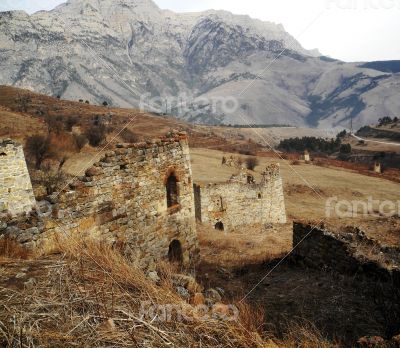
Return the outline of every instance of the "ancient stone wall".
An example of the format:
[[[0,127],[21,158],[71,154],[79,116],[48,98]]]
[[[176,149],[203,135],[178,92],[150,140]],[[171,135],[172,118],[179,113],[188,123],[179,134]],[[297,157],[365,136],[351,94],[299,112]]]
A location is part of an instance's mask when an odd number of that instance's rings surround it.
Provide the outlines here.
[[[286,218],[283,189],[282,180],[280,173],[279,166],[275,165],[267,168],[260,183],[256,183],[250,173],[243,172],[238,176],[233,176],[229,182],[221,184],[195,185],[196,218],[203,223],[212,225],[216,229],[227,231],[234,229],[241,226],[249,225],[273,223],[286,223]]]
[[[197,258],[197,240],[196,236],[193,186],[187,137],[183,134],[151,142],[128,145],[118,145],[116,149],[105,154],[103,158],[86,172],[85,176],[74,181],[67,190],[48,198],[51,203],[51,216],[42,216],[40,229],[31,229],[31,238],[26,234],[27,230],[17,229],[21,224],[11,222],[7,228],[18,241],[23,236],[23,242],[38,245],[49,239],[53,234],[63,234],[67,236],[72,233],[92,236],[122,249],[143,267],[154,268],[156,261],[178,256],[181,248],[182,261],[186,264]],[[176,200],[172,206],[167,206],[167,180],[172,177],[176,179]]]
[[[11,140],[5,140],[0,142],[0,212],[6,212],[14,216],[24,213],[29,213],[35,205],[35,200],[31,183],[25,159],[22,145],[19,144]]]

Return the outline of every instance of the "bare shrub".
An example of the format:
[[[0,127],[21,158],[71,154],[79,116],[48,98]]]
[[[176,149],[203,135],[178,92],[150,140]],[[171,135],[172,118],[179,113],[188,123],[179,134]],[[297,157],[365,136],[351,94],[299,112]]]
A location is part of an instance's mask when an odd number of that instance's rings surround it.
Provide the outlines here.
[[[65,123],[65,127],[66,131],[71,132],[73,127],[77,124],[78,124],[78,118],[74,116],[70,116],[66,118],[64,122]]]
[[[40,182],[44,187],[46,190],[47,195],[50,195],[62,188],[62,186],[65,181],[66,177],[64,173],[60,170],[56,170],[49,165],[47,165],[42,167],[40,178]]]
[[[26,94],[19,93],[15,101],[16,102],[17,110],[18,111],[23,112],[27,112],[28,110],[29,105],[31,102],[32,101],[30,95],[25,93]]]
[[[88,141],[87,137],[83,134],[74,134],[74,139],[77,147],[79,151],[80,152],[83,148],[88,142]]]
[[[48,158],[51,158],[54,154],[51,144],[50,136],[34,135],[29,137],[28,136],[26,143],[25,148],[28,155],[29,156],[34,159],[35,163],[35,168],[39,170],[43,161]]]
[[[299,160],[293,160],[289,163],[293,166],[300,165],[301,164]]]
[[[121,133],[120,135],[124,142],[129,143],[135,143],[139,141],[138,136],[129,129],[127,128],[125,128]]]
[[[253,170],[259,165],[259,161],[258,158],[254,157],[249,157],[245,159],[246,168],[249,170],[255,171]]]
[[[53,117],[55,116],[47,116],[45,119],[45,121],[47,125],[48,131],[49,133],[53,133],[58,135],[62,133],[64,131],[65,127],[63,119],[61,116]]]
[[[105,141],[106,137],[106,130],[104,126],[102,125],[93,125],[89,128],[88,128],[85,134],[91,146],[96,147],[98,146]]]

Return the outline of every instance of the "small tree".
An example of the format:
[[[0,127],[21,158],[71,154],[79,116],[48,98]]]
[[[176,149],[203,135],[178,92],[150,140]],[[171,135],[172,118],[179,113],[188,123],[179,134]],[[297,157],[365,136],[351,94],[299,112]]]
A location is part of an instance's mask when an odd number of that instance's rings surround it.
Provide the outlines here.
[[[66,175],[62,172],[62,167],[66,160],[64,157],[57,168],[47,163],[41,166],[41,170],[38,173],[36,179],[37,183],[43,186],[46,190],[46,195],[50,195],[58,191],[62,188],[64,181],[65,183]]]
[[[108,102],[106,101],[104,101],[103,104],[104,107],[107,107],[108,106]]]
[[[105,140],[106,136],[106,130],[104,126],[102,125],[92,125],[85,133],[85,134],[91,146],[96,147],[98,146]]]
[[[79,153],[88,142],[88,140],[86,136],[82,134],[75,134],[74,137],[75,142],[77,147],[79,151]]]
[[[48,116],[45,120],[47,124],[49,133],[54,133],[59,135],[64,129],[64,125],[63,120],[61,116],[54,117]]]
[[[245,162],[246,164],[246,168],[249,170],[255,171],[254,170],[259,164],[259,160],[255,157],[248,157]]]
[[[34,135],[27,138],[26,145],[26,150],[29,156],[33,158],[35,162],[35,168],[39,170],[43,161],[48,158],[52,157],[53,153],[52,151],[50,138],[48,135],[47,137],[40,135]]]
[[[352,149],[350,144],[342,144],[340,148],[340,154],[351,154]]]

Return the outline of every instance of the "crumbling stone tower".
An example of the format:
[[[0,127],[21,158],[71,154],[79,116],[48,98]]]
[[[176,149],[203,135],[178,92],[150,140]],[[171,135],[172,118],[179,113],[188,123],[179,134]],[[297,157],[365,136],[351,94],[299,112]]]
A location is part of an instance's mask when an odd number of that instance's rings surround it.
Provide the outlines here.
[[[282,179],[280,173],[280,169],[278,164],[274,164],[267,167],[262,174],[261,182],[257,182],[252,174],[247,171],[242,171],[237,175],[233,175],[228,182],[219,184],[198,185],[194,185],[195,197],[196,216],[197,220],[205,224],[209,224],[217,230],[227,231],[244,226],[257,225],[263,225],[271,223],[287,223],[285,208]]]
[[[7,140],[0,141],[0,212],[7,212],[14,216],[25,213],[29,213],[36,204],[23,150],[22,145],[11,140],[7,138]]]

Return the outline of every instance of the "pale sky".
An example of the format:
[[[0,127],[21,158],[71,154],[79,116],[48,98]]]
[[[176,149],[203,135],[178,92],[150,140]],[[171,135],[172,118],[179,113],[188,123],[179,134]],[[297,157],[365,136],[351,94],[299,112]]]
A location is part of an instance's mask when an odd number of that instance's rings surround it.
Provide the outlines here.
[[[286,30],[297,39],[307,49],[318,48],[322,54],[346,61],[396,60],[400,60],[400,0],[241,0],[154,0],[161,8],[173,10],[177,12],[190,11],[199,11],[209,9],[223,9],[238,14],[247,14],[254,18],[283,24]],[[30,13],[44,9],[48,10],[65,1],[62,0],[0,0],[0,10],[22,9]]]

